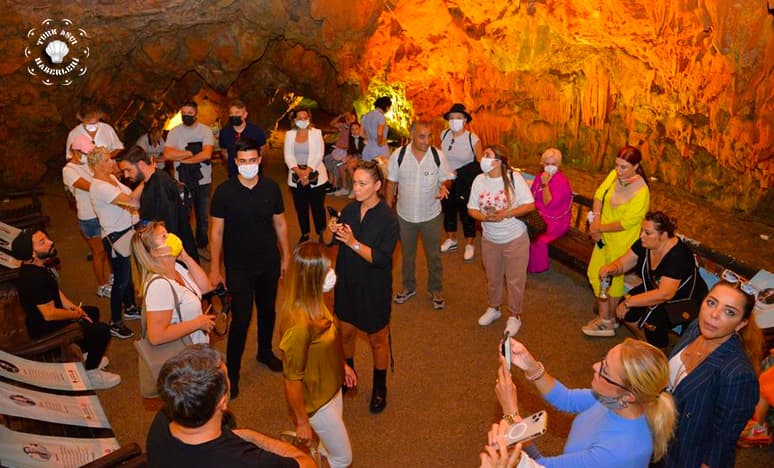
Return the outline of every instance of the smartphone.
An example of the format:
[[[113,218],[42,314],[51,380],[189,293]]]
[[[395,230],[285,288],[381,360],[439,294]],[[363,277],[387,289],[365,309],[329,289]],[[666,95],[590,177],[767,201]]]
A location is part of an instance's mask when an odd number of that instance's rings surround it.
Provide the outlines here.
[[[511,346],[509,333],[507,330],[504,332],[504,336],[501,342],[501,353],[505,359],[509,370],[511,367]]]
[[[341,214],[341,213],[337,211],[337,210],[330,206],[328,206],[327,209],[328,213],[331,218],[340,218]]]
[[[547,429],[547,414],[545,409],[525,418],[509,427],[505,434],[506,441],[508,446],[534,439],[546,433]]]

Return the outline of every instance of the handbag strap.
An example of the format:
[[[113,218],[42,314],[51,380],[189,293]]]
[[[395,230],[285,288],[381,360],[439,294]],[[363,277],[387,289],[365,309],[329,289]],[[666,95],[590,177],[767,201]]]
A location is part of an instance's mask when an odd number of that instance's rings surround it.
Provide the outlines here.
[[[178,319],[179,323],[183,323],[180,307],[180,302],[177,294],[171,281],[162,275],[156,275],[149,280],[145,287],[143,296],[147,295],[148,288],[152,283],[158,279],[162,279],[168,282],[173,296],[174,304],[174,309]],[[146,331],[147,330],[146,317],[147,317],[145,303],[143,300],[143,310],[141,316],[141,324],[142,338],[146,338]]]

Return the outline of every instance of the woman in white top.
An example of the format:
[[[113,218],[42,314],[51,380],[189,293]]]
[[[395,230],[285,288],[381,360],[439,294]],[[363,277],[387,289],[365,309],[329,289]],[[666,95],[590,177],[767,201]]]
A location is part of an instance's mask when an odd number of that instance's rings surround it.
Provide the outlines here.
[[[471,217],[482,222],[483,234],[481,243],[482,247],[482,260],[486,272],[488,288],[488,308],[479,319],[479,324],[485,327],[501,317],[500,307],[503,294],[503,277],[505,277],[508,289],[508,307],[510,315],[507,322],[506,331],[513,337],[521,328],[521,312],[529,252],[529,240],[525,223],[517,218],[535,209],[534,199],[528,186],[521,175],[510,170],[508,150],[501,145],[491,145],[484,150],[480,165],[483,172],[474,179],[468,203],[468,210]]]
[[[74,197],[80,229],[90,249],[92,256],[92,267],[98,283],[97,295],[103,297],[109,297],[111,290],[109,282],[110,264],[102,244],[100,225],[91,201],[89,192],[93,176],[87,165],[86,155],[92,150],[94,146],[88,137],[81,135],[74,139],[70,149],[71,157],[62,171],[65,187]]]
[[[288,181],[292,194],[301,232],[299,243],[309,240],[310,227],[308,214],[311,209],[315,230],[320,237],[326,227],[326,217],[324,208],[325,188],[328,178],[323,160],[324,152],[324,143],[321,130],[314,128],[310,128],[311,120],[311,112],[306,108],[298,108],[290,112],[295,127],[286,133],[284,143],[284,160],[289,170]]]
[[[146,330],[146,337],[151,344],[157,345],[172,342],[188,335],[191,344],[209,343],[208,333],[214,328],[214,315],[202,313],[202,291],[207,292],[213,289],[210,280],[199,264],[187,254],[179,237],[172,233],[168,233],[162,221],[152,221],[137,230],[132,240],[132,251],[139,264],[142,277]],[[156,390],[153,385],[146,389],[141,378],[141,392],[145,397],[153,396]],[[179,304],[179,317],[175,301],[175,296]]]
[[[114,280],[111,292],[111,320],[110,324],[111,334],[117,338],[126,339],[131,337],[135,334],[124,325],[122,317],[122,305],[127,319],[139,319],[139,312],[134,301],[134,289],[131,278],[131,266],[129,254],[123,255],[116,250],[120,238],[131,229],[138,219],[136,209],[140,188],[134,193],[126,186],[119,182],[113,174],[116,168],[115,164],[108,149],[103,147],[96,147],[87,154],[88,164],[94,175],[89,191],[90,198],[100,224],[103,246],[110,260],[114,276]]]

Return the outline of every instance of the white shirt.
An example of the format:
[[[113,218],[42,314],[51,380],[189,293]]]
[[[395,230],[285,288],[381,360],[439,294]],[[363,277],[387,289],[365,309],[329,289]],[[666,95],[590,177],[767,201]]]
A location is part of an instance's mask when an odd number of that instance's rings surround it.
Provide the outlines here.
[[[174,303],[174,298],[170,284],[174,289],[180,302],[180,314],[184,322],[196,319],[202,313],[201,300],[201,291],[191,276],[187,268],[176,262],[175,268],[184,281],[185,286],[180,285],[177,281],[164,279],[153,281],[147,288],[144,299],[146,312],[156,312],[172,310],[171,325],[179,322]],[[194,344],[203,343],[209,343],[209,337],[200,329],[188,335]]]
[[[181,124],[170,130],[165,143],[167,146],[175,148],[179,150],[186,150],[186,146],[190,143],[202,142],[202,146],[214,146],[214,137],[211,128],[201,123],[197,122],[193,126],[189,127]],[[210,161],[199,162],[202,178],[198,181],[200,186],[212,183],[212,167]],[[181,162],[174,162],[175,170],[180,166]]]
[[[413,148],[410,143],[406,148],[402,163],[398,166],[398,159],[401,148],[396,149],[390,157],[388,165],[388,180],[399,183],[399,190],[397,202],[397,212],[400,217],[409,222],[416,223],[429,221],[439,215],[441,211],[441,204],[438,198],[439,190],[442,182],[455,178],[442,151],[437,150],[441,166],[437,166],[430,147],[419,162],[413,153]]]
[[[485,214],[489,211],[498,211],[508,208],[512,208],[535,202],[529,187],[520,173],[512,172],[513,188],[512,200],[509,206],[505,191],[502,177],[493,178],[484,173],[477,176],[473,182],[467,208],[478,210]],[[493,222],[485,221],[481,223],[484,237],[495,244],[505,244],[525,234],[527,230],[525,223],[514,217],[508,217],[499,222]]]
[[[455,136],[450,128],[441,133],[441,147],[446,155],[451,169],[455,171],[461,167],[475,160],[475,155],[474,148],[479,139],[476,135],[466,130],[459,136]]]
[[[71,152],[70,148],[73,141],[78,135],[83,135],[91,139],[94,145],[107,148],[111,152],[117,150],[124,149],[124,145],[118,137],[113,127],[106,123],[102,122],[97,122],[97,130],[93,139],[91,137],[82,124],[78,125],[69,132],[66,142],[65,157],[66,162],[71,159]]]
[[[132,216],[129,211],[119,206],[111,203],[120,193],[131,194],[131,190],[126,186],[118,181],[112,174],[111,179],[118,184],[116,185],[97,179],[92,179],[89,195],[100,224],[103,238],[111,233],[123,231],[137,222],[137,219]]]
[[[76,202],[77,216],[79,220],[90,220],[97,217],[91,202],[89,191],[80,189],[73,185],[78,179],[82,179],[90,184],[93,179],[93,175],[87,164],[78,164],[71,160],[65,166],[62,171],[63,177],[63,181],[66,187],[74,196]]]

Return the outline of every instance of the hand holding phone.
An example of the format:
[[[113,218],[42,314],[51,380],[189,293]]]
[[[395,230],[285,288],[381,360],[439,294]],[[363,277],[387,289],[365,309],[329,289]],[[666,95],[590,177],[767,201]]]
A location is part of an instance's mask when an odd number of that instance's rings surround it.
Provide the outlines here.
[[[506,442],[508,446],[534,439],[544,434],[547,429],[547,413],[543,410],[531,415],[512,425],[506,430],[505,435]]]

